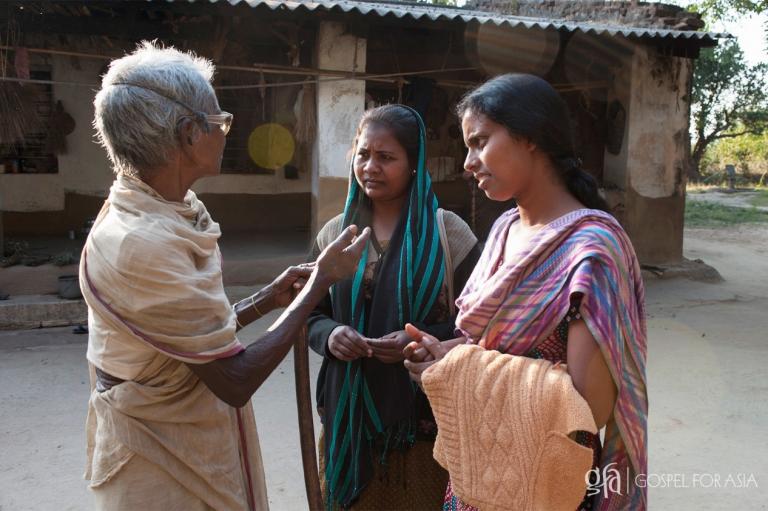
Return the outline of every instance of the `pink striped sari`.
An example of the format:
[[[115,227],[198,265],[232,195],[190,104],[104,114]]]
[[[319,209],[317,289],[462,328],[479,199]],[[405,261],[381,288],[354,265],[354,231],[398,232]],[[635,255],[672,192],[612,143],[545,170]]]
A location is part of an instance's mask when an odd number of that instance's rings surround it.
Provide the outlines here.
[[[520,218],[516,208],[503,214],[494,225],[481,258],[457,302],[459,310],[457,326],[473,343],[510,354],[523,355],[549,335],[568,312],[572,297],[580,297],[580,313],[598,344],[612,374],[618,393],[613,415],[606,427],[605,441],[600,462],[601,473],[598,481],[597,510],[629,509],[645,510],[647,506],[646,490],[635,484],[636,477],[647,471],[647,402],[645,368],[646,356],[646,330],[644,308],[644,290],[639,266],[630,239],[613,217],[601,211],[586,209],[576,210],[552,222],[532,239],[516,261],[503,262],[504,248],[509,227]]]

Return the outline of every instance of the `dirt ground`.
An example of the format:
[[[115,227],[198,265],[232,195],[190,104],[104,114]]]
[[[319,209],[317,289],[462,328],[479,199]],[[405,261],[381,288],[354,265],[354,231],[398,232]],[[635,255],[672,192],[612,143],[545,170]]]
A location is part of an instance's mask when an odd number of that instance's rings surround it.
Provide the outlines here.
[[[719,229],[687,229],[684,254],[689,258],[700,258],[719,270],[726,282],[711,284],[682,280],[648,281],[647,290],[649,341],[648,373],[650,410],[649,421],[649,493],[651,510],[745,510],[768,509],[768,441],[768,381],[765,370],[768,348],[768,225]],[[0,511],[91,509],[91,500],[82,474],[85,461],[83,428],[88,391],[84,338],[70,334],[69,329],[0,332]],[[254,396],[253,402],[260,433],[272,510],[306,510],[300,459],[291,356]],[[246,340],[255,338],[266,325],[265,321],[245,331]],[[318,370],[319,358],[312,357],[313,372]]]
[[[660,478],[649,492],[651,509],[745,509],[768,509],[768,443],[764,440],[768,425],[768,384],[764,369],[768,353],[768,228],[765,224],[718,229],[686,229],[685,254],[687,258],[699,258],[717,268],[725,279],[724,283],[708,284],[682,280],[649,282],[647,296],[649,336],[648,376],[649,382],[649,474],[668,475],[666,482]],[[746,484],[729,482],[741,478]]]

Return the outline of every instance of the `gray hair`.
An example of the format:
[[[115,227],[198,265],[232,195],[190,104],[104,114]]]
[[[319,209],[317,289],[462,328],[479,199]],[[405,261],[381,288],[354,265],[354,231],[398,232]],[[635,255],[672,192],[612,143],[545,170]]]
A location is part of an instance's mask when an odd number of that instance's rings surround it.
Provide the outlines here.
[[[97,94],[94,101],[95,112],[94,125],[99,143],[105,147],[116,172],[145,178],[148,172],[168,162],[179,145],[177,130],[179,121],[184,117],[196,118],[190,109],[207,113],[218,112],[218,103],[211,82],[215,68],[209,60],[171,48],[165,48],[153,42],[143,41],[134,52],[111,62],[107,73],[103,76],[101,89]]]

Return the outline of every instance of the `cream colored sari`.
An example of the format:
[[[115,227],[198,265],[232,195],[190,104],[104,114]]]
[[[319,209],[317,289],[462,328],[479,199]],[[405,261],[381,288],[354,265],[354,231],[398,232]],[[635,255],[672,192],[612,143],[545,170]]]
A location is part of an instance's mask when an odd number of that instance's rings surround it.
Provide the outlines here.
[[[167,202],[139,179],[119,175],[91,232],[81,259],[80,282],[89,310],[89,341],[87,357],[91,366],[92,389],[87,422],[88,465],[85,476],[91,483],[99,510],[171,509],[262,510],[268,507],[262,463],[255,422],[250,404],[238,410],[221,401],[188,369],[187,363],[203,363],[233,355],[244,349],[235,336],[235,317],[224,292],[221,274],[221,258],[217,243],[221,231],[191,190],[182,203]],[[93,366],[125,381],[101,393],[96,390]]]

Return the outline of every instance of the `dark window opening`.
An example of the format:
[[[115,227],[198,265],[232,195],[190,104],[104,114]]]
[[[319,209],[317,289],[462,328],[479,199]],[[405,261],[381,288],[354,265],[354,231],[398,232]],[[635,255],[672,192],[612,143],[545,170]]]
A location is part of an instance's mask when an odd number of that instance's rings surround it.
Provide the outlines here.
[[[218,89],[217,94],[221,108],[233,114],[233,123],[227,139],[222,161],[222,173],[273,175],[278,169],[294,168],[301,159],[301,153],[305,148],[300,147],[294,136],[297,120],[294,110],[301,86],[251,88],[237,89]],[[259,74],[222,70],[217,73],[216,86],[226,86],[251,85],[259,82]],[[270,75],[269,83],[278,81],[275,75]],[[285,81],[296,81],[294,77],[288,76]]]
[[[54,108],[53,92],[51,83],[23,83],[4,81],[0,85],[3,89],[0,93],[0,110],[8,110],[3,116],[2,136],[0,134],[0,165],[5,173],[36,173],[43,174],[58,173],[58,160],[54,153],[56,133],[51,124]],[[51,81],[51,72],[43,70],[30,70],[30,80]]]

